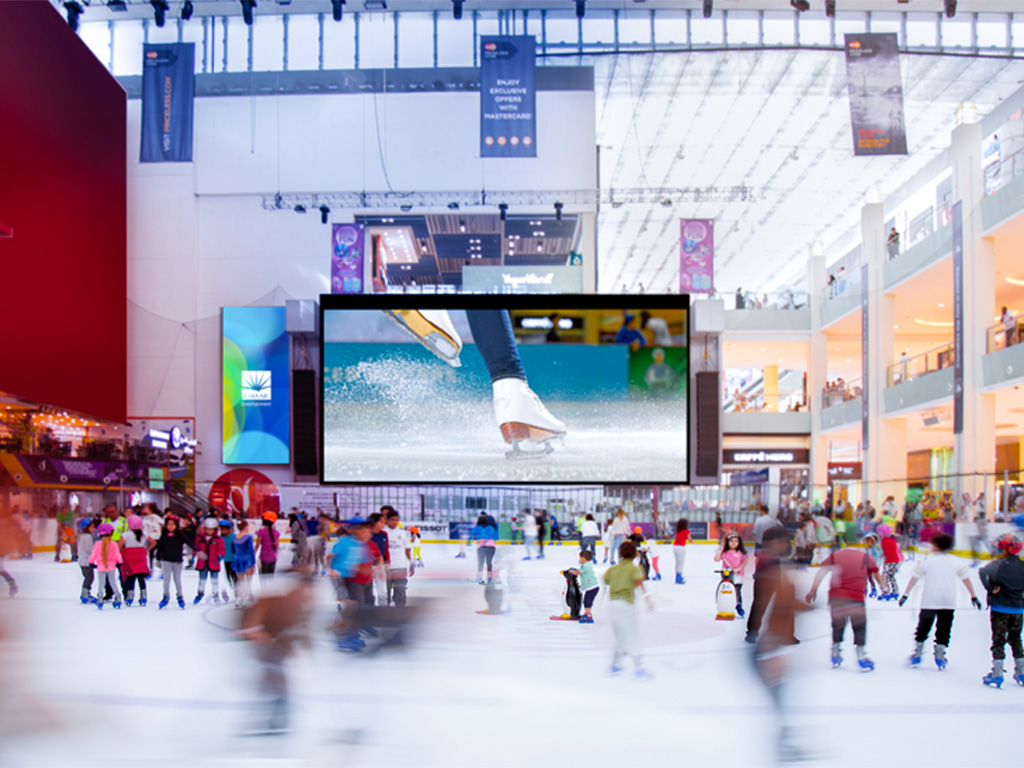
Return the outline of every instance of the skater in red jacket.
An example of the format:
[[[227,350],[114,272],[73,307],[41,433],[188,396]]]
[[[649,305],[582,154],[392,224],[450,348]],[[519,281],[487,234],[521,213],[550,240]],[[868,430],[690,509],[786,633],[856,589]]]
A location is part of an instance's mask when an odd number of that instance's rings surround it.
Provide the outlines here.
[[[199,579],[197,594],[193,602],[198,605],[204,598],[205,588],[208,575],[212,585],[212,599],[214,603],[220,603],[219,590],[219,573],[221,569],[221,563],[225,555],[225,544],[219,532],[219,521],[211,516],[204,521],[203,530],[197,533],[195,541],[196,562]]]

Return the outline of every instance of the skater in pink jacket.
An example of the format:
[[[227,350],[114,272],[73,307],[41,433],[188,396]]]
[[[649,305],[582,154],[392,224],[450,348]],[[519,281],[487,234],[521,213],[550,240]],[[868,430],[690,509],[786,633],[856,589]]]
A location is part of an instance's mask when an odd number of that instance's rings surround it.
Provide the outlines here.
[[[119,546],[111,540],[115,528],[109,523],[102,523],[97,530],[100,540],[95,543],[88,562],[96,566],[97,574],[97,606],[101,611],[105,602],[103,598],[106,586],[110,587],[113,598],[113,607],[118,610],[121,606],[121,595],[117,575],[117,567],[123,560]]]

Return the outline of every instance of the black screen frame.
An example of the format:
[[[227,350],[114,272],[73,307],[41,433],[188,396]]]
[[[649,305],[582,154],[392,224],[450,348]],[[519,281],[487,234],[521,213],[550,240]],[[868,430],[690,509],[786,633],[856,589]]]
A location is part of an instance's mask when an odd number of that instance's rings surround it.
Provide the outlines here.
[[[544,310],[560,309],[573,310],[636,310],[683,309],[686,313],[685,346],[690,351],[692,318],[690,294],[462,294],[458,293],[438,294],[377,293],[373,294],[322,294],[319,301],[318,448],[320,457],[319,484],[325,486],[448,486],[452,485],[555,486],[606,485],[610,482],[602,479],[562,481],[553,480],[537,481],[511,480],[460,483],[444,480],[391,481],[373,480],[329,480],[325,478],[325,455],[324,382],[326,335],[325,313],[336,310],[434,309],[493,309],[498,302],[507,309]],[[677,481],[613,481],[614,486],[635,485],[666,487],[690,486],[693,434],[692,405],[693,360],[687,367],[687,385],[685,406],[687,414],[685,475]]]

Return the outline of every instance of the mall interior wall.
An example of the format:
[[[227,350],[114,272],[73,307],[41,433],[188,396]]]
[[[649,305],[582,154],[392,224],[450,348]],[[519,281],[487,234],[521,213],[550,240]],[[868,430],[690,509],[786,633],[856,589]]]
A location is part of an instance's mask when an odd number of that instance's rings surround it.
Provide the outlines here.
[[[230,306],[283,305],[287,299],[315,298],[329,290],[330,230],[315,211],[302,215],[289,210],[266,210],[261,202],[266,194],[365,191],[442,191],[594,189],[596,176],[594,97],[593,91],[538,92],[538,158],[480,160],[478,95],[465,93],[297,95],[203,97],[196,100],[194,163],[139,164],[141,100],[128,102],[128,177],[129,417],[195,416],[200,449],[197,461],[197,481],[213,481],[226,469],[221,463],[221,307]],[[289,467],[261,468],[275,483],[292,480]],[[368,210],[331,210],[331,221],[351,221],[357,213],[382,213]]]

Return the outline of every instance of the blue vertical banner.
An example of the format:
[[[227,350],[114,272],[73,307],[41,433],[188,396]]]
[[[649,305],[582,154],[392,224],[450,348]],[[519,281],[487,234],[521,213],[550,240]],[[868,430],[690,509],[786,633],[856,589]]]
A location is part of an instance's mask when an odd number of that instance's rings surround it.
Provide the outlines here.
[[[953,413],[953,435],[963,434],[964,425],[964,310],[963,241],[962,216],[962,201],[957,201],[952,207],[952,216],[951,225],[952,229],[954,342],[954,390]]]
[[[192,162],[193,112],[195,87],[194,74],[195,51],[193,42],[192,43],[148,44],[144,46],[142,104],[142,122],[140,162]]]
[[[224,307],[222,317],[222,362],[223,396],[222,447],[224,464],[288,464],[290,459],[290,348],[286,325],[286,311],[284,307]]]
[[[869,445],[869,406],[869,393],[873,390],[870,378],[869,331],[869,295],[868,272],[869,267],[866,263],[861,266],[861,296],[862,370],[862,451],[867,450]]]
[[[536,157],[536,41],[534,36],[481,36],[481,157]]]

